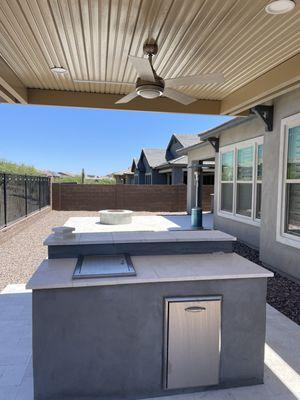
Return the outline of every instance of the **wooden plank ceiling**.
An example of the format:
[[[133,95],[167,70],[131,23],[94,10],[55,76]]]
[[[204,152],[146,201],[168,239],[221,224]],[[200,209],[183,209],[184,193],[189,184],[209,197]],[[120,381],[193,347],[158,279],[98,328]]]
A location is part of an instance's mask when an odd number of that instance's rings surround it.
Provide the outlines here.
[[[159,53],[154,59],[154,66],[160,76],[166,78],[204,73],[223,72],[226,81],[221,84],[198,85],[180,88],[181,91],[199,99],[222,100],[300,52],[300,8],[298,0],[293,12],[283,15],[274,16],[266,14],[264,7],[269,1],[265,0],[85,0],[0,0],[0,54],[26,88],[45,89],[120,95],[130,92],[133,88],[125,84],[116,85],[87,83],[75,83],[73,79],[114,81],[135,83],[136,73],[128,62],[128,55],[143,56],[143,44],[148,37],[155,38],[159,46]],[[54,66],[64,66],[70,72],[64,76],[54,75],[49,69]]]

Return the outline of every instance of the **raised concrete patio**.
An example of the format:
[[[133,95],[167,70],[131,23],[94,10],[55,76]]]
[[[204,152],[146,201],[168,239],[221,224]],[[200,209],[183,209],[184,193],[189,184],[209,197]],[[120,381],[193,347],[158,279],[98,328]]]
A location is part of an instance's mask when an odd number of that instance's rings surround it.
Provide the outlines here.
[[[132,223],[123,225],[112,225],[100,224],[100,217],[71,217],[66,221],[65,226],[71,227],[75,227],[75,233],[94,232],[140,232],[151,231],[155,232],[181,230],[189,230],[193,229],[191,226],[191,215],[171,215],[134,215],[132,218]],[[203,212],[203,228],[209,230],[213,229],[213,214],[208,212]]]
[[[212,400],[291,400],[300,399],[300,327],[271,307],[267,305],[267,334],[265,352],[265,384],[256,386],[204,392],[186,395],[160,397],[159,400],[195,400],[199,399]],[[33,400],[33,388],[31,346],[31,292],[25,290],[25,285],[9,285],[1,292],[0,301],[0,400]]]

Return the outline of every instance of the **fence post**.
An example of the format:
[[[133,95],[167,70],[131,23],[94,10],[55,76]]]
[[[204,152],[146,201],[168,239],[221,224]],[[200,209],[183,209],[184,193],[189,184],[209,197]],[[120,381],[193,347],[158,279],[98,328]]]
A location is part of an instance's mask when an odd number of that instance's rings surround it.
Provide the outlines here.
[[[38,181],[39,195],[39,210],[41,210],[41,182],[40,177],[38,177]]]
[[[4,200],[4,226],[7,226],[7,196],[6,179],[6,175],[4,172],[3,176],[4,182],[3,190]]]
[[[25,198],[25,214],[26,218],[28,214],[28,206],[27,201],[28,203],[27,192],[27,175],[25,175],[24,178],[24,182]]]

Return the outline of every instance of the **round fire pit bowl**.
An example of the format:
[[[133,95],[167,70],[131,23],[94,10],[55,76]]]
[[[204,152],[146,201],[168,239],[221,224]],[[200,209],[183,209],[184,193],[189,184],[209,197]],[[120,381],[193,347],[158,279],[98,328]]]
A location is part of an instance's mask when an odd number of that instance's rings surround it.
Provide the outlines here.
[[[99,211],[100,218],[100,222],[101,224],[112,225],[119,225],[128,224],[132,223],[132,217],[133,211],[127,210],[117,210],[110,209],[108,210],[103,210]]]

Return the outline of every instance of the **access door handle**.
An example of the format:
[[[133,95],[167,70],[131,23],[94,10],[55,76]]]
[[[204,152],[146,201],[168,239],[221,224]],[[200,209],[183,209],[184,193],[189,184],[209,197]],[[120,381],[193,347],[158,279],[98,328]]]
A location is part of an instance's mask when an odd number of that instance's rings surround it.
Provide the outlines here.
[[[197,306],[191,306],[186,308],[185,307],[185,311],[190,312],[201,312],[206,310],[206,308],[205,307]]]

